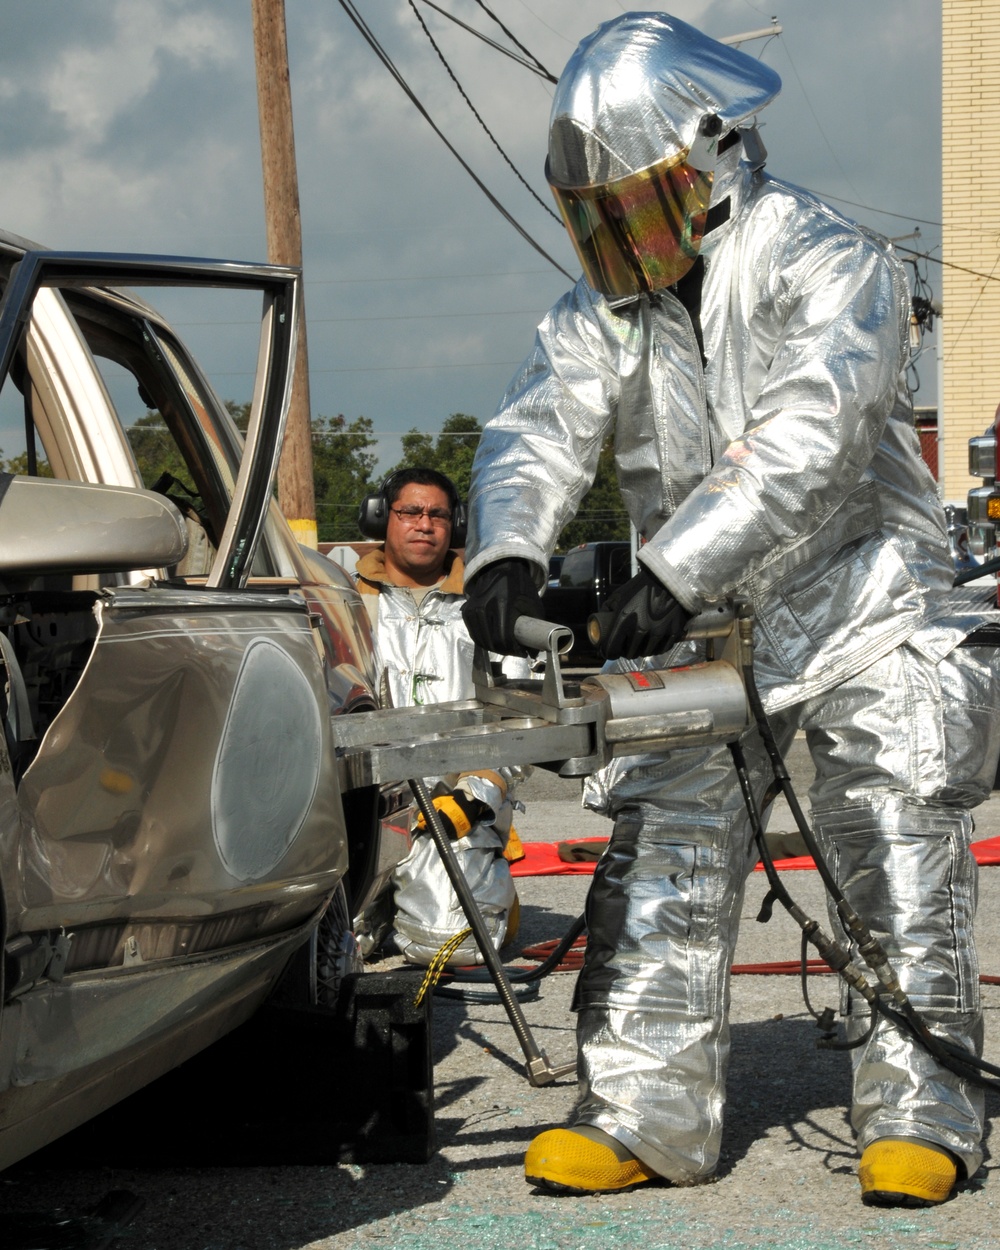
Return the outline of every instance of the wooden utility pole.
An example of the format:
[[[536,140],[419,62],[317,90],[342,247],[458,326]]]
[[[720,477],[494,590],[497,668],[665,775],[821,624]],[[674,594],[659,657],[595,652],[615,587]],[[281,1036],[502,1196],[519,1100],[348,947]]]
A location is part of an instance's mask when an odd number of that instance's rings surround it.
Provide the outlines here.
[[[288,63],[284,0],[251,0],[261,143],[268,260],[281,265],[302,266],[301,227]],[[318,545],[312,465],[310,406],[305,316],[303,305],[289,415],[278,472],[278,498],[283,511],[299,542],[314,548]]]

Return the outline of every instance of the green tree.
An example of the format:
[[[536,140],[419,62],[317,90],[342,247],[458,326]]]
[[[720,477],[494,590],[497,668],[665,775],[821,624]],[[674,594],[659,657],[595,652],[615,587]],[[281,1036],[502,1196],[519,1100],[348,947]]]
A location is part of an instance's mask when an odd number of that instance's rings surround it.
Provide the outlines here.
[[[251,408],[250,402],[238,403],[232,400],[225,400],[224,405],[229,414],[240,431],[245,434],[248,427]]]
[[[348,422],[342,413],[334,417],[319,416],[312,421],[313,469],[319,542],[350,542],[358,539],[357,512],[360,502],[373,486],[372,479],[377,461],[376,446],[371,419],[362,416]]]
[[[629,536],[629,522],[620,493],[614,461],[614,444],[612,436],[602,447],[594,482],[582,501],[575,518],[562,531],[557,546],[561,552],[586,541],[627,540]]]
[[[443,473],[453,481],[461,497],[466,499],[470,485],[472,464],[483,429],[476,417],[463,413],[453,413],[446,419],[436,440],[432,435],[412,429],[402,437],[402,459],[389,472],[414,467],[428,467]]]
[[[138,466],[143,484],[150,490],[163,473],[168,473],[189,488],[194,488],[188,469],[173,436],[159,411],[148,411],[127,428],[126,433]]]
[[[28,455],[27,450],[14,457],[4,460],[2,449],[0,449],[0,470],[15,475],[28,475],[29,470],[28,461]],[[53,478],[54,474],[48,461],[43,457],[38,457],[36,464],[36,477]]]

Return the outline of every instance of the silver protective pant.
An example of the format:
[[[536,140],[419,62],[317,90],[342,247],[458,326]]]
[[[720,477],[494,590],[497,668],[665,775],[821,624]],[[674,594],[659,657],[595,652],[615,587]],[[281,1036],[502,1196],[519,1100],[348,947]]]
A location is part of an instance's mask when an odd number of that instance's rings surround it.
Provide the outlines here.
[[[611,798],[616,827],[588,894],[588,951],[577,994],[582,1097],[576,1121],[600,1127],[624,1143],[644,1164],[676,1183],[692,1183],[713,1173],[719,1157],[729,1045],[729,971],[735,949],[745,881],[757,858],[727,746],[706,746],[644,761],[623,778],[624,805]],[[810,794],[816,837],[848,900],[885,945],[906,992],[935,1032],[981,1054],[982,1028],[973,927],[977,888],[969,809],[990,793],[1000,745],[992,651],[959,647],[937,664],[904,645],[836,688],[770,718],[778,742],[785,749],[798,728],[804,731],[817,774]],[[852,1121],[861,1150],[877,1137],[908,1136],[939,1144],[954,1152],[970,1177],[981,1164],[982,1092],[948,1071],[883,1018],[867,1044],[854,1052]],[[759,735],[751,731],[743,743],[759,802],[770,777]],[[868,1028],[868,1011],[851,993],[844,1001],[853,1038]]]
[[[509,864],[504,855],[512,824],[512,794],[516,775],[526,770],[503,769],[506,791],[487,776],[470,774],[457,781],[453,788],[491,808],[491,815],[452,843],[453,853],[464,875],[493,944],[498,950],[507,938],[516,891]],[[407,962],[427,967],[437,958],[443,945],[468,928],[468,922],[435,843],[427,832],[415,836],[410,852],[393,873],[396,943]],[[452,951],[444,966],[450,969],[485,962],[474,936],[468,932],[464,941]]]

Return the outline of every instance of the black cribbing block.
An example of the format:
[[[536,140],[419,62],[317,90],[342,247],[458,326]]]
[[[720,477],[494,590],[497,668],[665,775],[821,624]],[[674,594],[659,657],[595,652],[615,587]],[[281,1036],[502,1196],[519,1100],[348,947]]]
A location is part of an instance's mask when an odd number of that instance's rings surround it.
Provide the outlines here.
[[[426,1162],[436,1149],[433,1113],[433,1066],[431,1036],[431,995],[427,995],[419,1008],[412,1003],[421,980],[409,972],[366,973],[344,979],[338,1011],[348,1030],[354,1102],[354,1129],[342,1149],[340,1158],[355,1162]]]

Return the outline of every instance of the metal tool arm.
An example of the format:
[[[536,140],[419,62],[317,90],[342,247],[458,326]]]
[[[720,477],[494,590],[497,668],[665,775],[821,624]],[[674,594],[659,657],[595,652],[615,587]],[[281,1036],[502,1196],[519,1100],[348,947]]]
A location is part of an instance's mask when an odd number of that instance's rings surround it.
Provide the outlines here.
[[[739,669],[725,659],[675,669],[599,674],[580,682],[564,682],[560,656],[572,647],[572,631],[553,623],[521,617],[514,628],[519,643],[546,656],[541,680],[507,681],[478,647],[473,672],[476,699],[334,717],[333,728],[342,790],[407,779],[524,1054],[529,1082],[540,1087],[572,1072],[576,1064],[553,1065],[536,1043],[422,777],[475,770],[501,759],[507,764],[538,764],[569,776],[586,776],[615,755],[738,738],[748,724],[747,700]],[[732,612],[715,611],[691,622],[691,637],[735,637]]]
[[[735,740],[750,723],[738,656],[670,669],[598,674],[567,682],[562,675],[561,656],[572,644],[572,632],[563,626],[522,617],[515,628],[520,641],[545,655],[542,679],[507,680],[478,648],[473,671],[476,699],[392,709],[334,718],[333,733],[342,789],[482,768],[501,758],[509,765],[540,765],[568,777],[585,777],[607,763],[613,756]],[[689,637],[732,637],[732,612],[712,611],[692,620]]]

